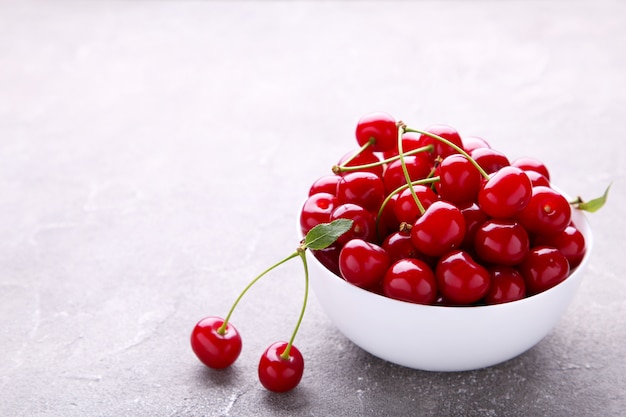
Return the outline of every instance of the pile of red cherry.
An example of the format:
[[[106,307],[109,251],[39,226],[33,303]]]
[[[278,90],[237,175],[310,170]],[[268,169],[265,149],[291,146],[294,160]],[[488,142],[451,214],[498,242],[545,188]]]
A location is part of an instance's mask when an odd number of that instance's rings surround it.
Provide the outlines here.
[[[570,201],[551,186],[549,172],[544,164],[533,158],[510,159],[479,137],[463,137],[452,127],[437,124],[423,131],[409,128],[386,113],[373,113],[360,118],[356,130],[356,139],[361,148],[345,155],[333,169],[333,173],[320,178],[313,183],[300,214],[301,233],[305,234],[315,225],[342,218],[353,220],[352,228],[327,249],[311,251],[323,265],[350,283],[391,298],[421,304],[460,306],[494,304],[515,301],[544,291],[563,281],[582,260],[586,249],[584,237],[572,222]]]
[[[511,302],[546,290],[563,281],[581,261],[586,251],[585,237],[571,221],[571,205],[590,211],[598,210],[606,200],[608,188],[602,197],[588,202],[570,202],[551,186],[549,173],[545,165],[535,159],[524,158],[511,161],[479,137],[462,137],[452,127],[437,125],[423,131],[410,128],[385,113],[371,113],[360,119],[355,130],[360,149],[345,155],[333,169],[333,174],[324,176],[313,183],[300,213],[300,222],[303,238],[296,251],[265,270],[249,283],[234,302],[226,317],[208,316],[197,322],[191,333],[191,347],[200,361],[210,368],[219,369],[228,367],[236,361],[242,349],[242,337],[230,321],[232,313],[246,292],[266,274],[291,259],[300,258],[304,266],[305,289],[301,312],[290,339],[272,344],[262,353],[258,366],[259,381],[267,389],[274,392],[288,392],[299,384],[304,370],[304,360],[294,341],[306,309],[309,281],[306,250],[310,250],[324,266],[352,284],[388,297],[412,303],[452,306],[484,305]]]

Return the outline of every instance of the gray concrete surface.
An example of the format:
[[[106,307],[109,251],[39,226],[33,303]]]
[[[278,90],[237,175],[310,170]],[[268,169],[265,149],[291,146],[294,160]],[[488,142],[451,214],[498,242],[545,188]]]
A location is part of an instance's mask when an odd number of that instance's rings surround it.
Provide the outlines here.
[[[0,416],[621,416],[626,408],[626,285],[623,252],[626,158],[626,3],[618,1],[476,1],[458,2],[258,1],[1,1],[0,5]],[[392,366],[358,349],[337,332],[313,297],[296,343],[305,355],[306,371],[300,386],[286,395],[273,395],[262,389],[256,378],[257,359],[268,344],[289,337],[300,307],[303,281],[299,264],[287,265],[252,290],[232,318],[244,337],[244,350],[235,367],[214,373],[202,367],[190,350],[188,336],[195,322],[206,315],[224,315],[237,294],[254,275],[295,249],[297,212],[311,182],[354,146],[353,131],[357,118],[371,110],[385,110],[415,127],[448,122],[464,134],[478,134],[509,155],[539,157],[550,167],[555,183],[571,194],[595,196],[613,181],[609,206],[590,217],[596,242],[588,274],[566,316],[544,340],[522,356],[492,368],[462,373],[431,373]]]

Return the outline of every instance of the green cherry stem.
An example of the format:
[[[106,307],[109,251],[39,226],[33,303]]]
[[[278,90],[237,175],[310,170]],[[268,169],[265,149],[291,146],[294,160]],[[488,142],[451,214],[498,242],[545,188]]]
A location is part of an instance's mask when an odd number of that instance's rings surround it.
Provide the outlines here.
[[[336,165],[332,167],[332,173],[338,174],[342,172],[346,172],[357,171],[374,167],[379,166],[393,162],[401,158],[400,154],[380,161],[356,166],[346,166],[353,158],[341,165]],[[422,152],[434,152],[434,145],[427,145],[406,152],[403,156],[410,156],[415,155]]]
[[[368,141],[368,142],[363,145],[351,156],[345,161],[344,162],[342,166],[337,168],[345,168],[345,166],[353,160],[360,154],[375,143],[376,139],[372,136]],[[335,169],[333,166],[333,173]]]
[[[420,212],[420,214],[424,214],[425,210],[424,206],[419,199],[413,187],[412,183],[405,160],[405,156],[403,150],[403,143],[402,138],[403,134],[406,130],[407,126],[402,122],[398,122],[398,150],[402,169],[407,185],[414,200],[415,201]]]
[[[218,328],[217,333],[224,335],[230,318],[233,312],[240,301],[250,288],[264,276],[271,271],[290,260],[300,255],[300,247],[298,250],[280,261],[271,266],[262,272],[249,283],[240,294],[237,298],[233,304],[226,317],[222,325]]]
[[[404,131],[417,133],[428,136],[445,144],[451,147],[456,151],[461,154],[471,162],[485,179],[489,179],[489,174],[470,156],[467,152],[457,145],[446,139],[438,135],[428,132],[417,129],[411,128],[404,126]]]
[[[304,316],[307,304],[309,289],[309,274],[307,262],[306,257],[306,247],[303,243],[300,247],[296,253],[299,255],[302,261],[304,270],[305,278],[305,284],[304,297],[300,314],[294,330],[288,344],[283,352],[280,356],[283,360],[288,360],[290,352],[292,346]]]

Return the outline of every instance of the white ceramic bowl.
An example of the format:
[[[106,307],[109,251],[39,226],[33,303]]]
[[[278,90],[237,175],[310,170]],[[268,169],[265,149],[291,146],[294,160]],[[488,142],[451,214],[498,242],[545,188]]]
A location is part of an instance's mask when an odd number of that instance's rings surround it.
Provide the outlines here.
[[[572,209],[572,219],[585,238],[587,247],[585,256],[581,263],[568,278],[556,286],[544,292],[518,301],[497,305],[470,307],[453,307],[420,305],[391,299],[362,289],[347,282],[331,272],[311,255],[311,284],[317,299],[336,327],[351,341],[366,351],[380,358],[402,366],[429,371],[467,371],[491,366],[518,356],[535,345],[551,331],[563,315],[574,296],[583,277],[592,248],[592,235],[588,221],[581,211]]]

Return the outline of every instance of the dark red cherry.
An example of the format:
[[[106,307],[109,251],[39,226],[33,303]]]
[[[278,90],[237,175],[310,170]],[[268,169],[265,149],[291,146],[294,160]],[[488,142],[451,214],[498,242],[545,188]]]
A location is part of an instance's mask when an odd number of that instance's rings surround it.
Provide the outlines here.
[[[411,234],[412,242],[419,252],[431,256],[440,256],[449,251],[460,246],[463,241],[466,227],[463,215],[457,207],[450,203],[443,201],[436,201],[429,206],[423,215],[416,220],[411,229]]]
[[[337,184],[342,177],[338,175],[327,175],[319,178],[312,184],[309,190],[309,196],[316,194],[321,192],[335,195],[337,187]]]
[[[319,224],[329,222],[331,214],[338,204],[337,199],[334,194],[322,192],[311,195],[308,197],[300,211],[300,223],[302,234],[305,235],[312,228]]]
[[[390,264],[389,257],[383,248],[379,246],[361,239],[352,239],[345,244],[340,253],[339,258],[339,264],[341,275],[345,280],[359,287],[367,289],[376,285],[382,280]]]
[[[530,295],[540,293],[551,288],[565,280],[569,274],[570,269],[569,264],[565,256],[556,248],[547,246],[536,246],[531,249],[525,259],[519,267],[519,270],[523,275],[526,285],[527,291]]]
[[[420,211],[410,190],[407,188],[399,194],[394,206],[394,210],[397,220],[402,223],[403,222],[411,224],[421,215]],[[433,203],[438,200],[438,197],[432,189],[423,185],[416,185],[413,188],[422,206],[426,209]]]
[[[516,265],[523,261],[529,250],[530,244],[529,237],[526,231],[518,222],[511,220],[492,219],[485,222],[478,228],[475,235],[474,246],[477,256],[483,261],[490,264],[507,265]]]
[[[526,294],[526,287],[524,279],[521,273],[516,269],[510,266],[495,266],[488,269],[491,276],[491,281],[489,289],[484,298],[486,304],[490,305],[495,304],[500,304],[519,300],[525,298]]]
[[[510,218],[514,216],[527,206],[532,196],[532,185],[528,176],[520,169],[516,167],[507,166],[490,175],[489,180],[484,181],[478,194],[478,206],[489,216],[497,218]]]
[[[420,153],[413,156],[408,156],[404,157],[405,166],[412,182],[420,179],[426,178],[432,169],[431,161],[426,153]],[[397,160],[390,163],[387,167],[383,175],[383,180],[386,193],[389,194],[398,188],[406,184],[406,180],[402,166],[402,161]]]
[[[482,299],[486,294],[490,287],[491,277],[489,272],[472,258],[468,253],[461,250],[453,250],[440,258],[435,271],[438,288],[444,299],[447,304],[467,305],[475,303]]]
[[[543,186],[537,186],[532,188],[532,196],[527,206],[517,215],[517,219],[531,234],[544,235],[561,233],[570,223],[571,219],[571,208],[569,202],[558,192],[551,188]]]
[[[370,149],[365,149],[359,152],[359,150],[354,150],[345,154],[345,155],[341,157],[337,164],[339,167],[344,165],[348,167],[359,167],[365,165],[380,163],[380,158]],[[370,172],[380,177],[382,177],[384,169],[383,165],[376,165],[366,168],[360,168],[359,171]],[[355,172],[353,171],[342,171],[337,174],[341,176],[349,172]]]
[[[424,131],[441,137],[449,141],[460,148],[463,146],[462,140],[457,130],[450,126],[442,124],[436,124],[438,125],[433,125],[424,130]],[[452,147],[438,140],[427,135],[422,134],[420,138],[420,146],[433,145],[434,151],[431,155],[432,158],[439,156],[444,159],[447,156],[458,152]]]
[[[341,246],[351,239],[356,238],[360,238],[369,241],[374,241],[376,238],[376,229],[375,218],[373,214],[359,205],[349,203],[337,206],[330,215],[330,221],[342,218],[353,220],[353,224],[350,230],[338,238],[335,245]]]
[[[482,176],[476,167],[464,156],[460,154],[452,154],[443,159],[437,168],[436,173],[441,179],[435,183],[435,188],[441,198],[456,205],[471,203],[476,199],[481,183]]]
[[[395,119],[389,114],[382,112],[375,112],[364,115],[358,122],[356,129],[356,138],[359,145],[364,145],[373,139],[373,144],[369,147],[376,152],[384,152],[397,150],[398,134],[398,130]]]
[[[401,259],[410,258],[418,258],[420,255],[418,251],[413,244],[411,239],[410,232],[401,232],[397,231],[388,235],[382,243],[382,247],[387,253],[390,259],[390,262],[393,263]]]
[[[586,252],[586,244],[584,236],[574,225],[570,224],[560,233],[548,235],[541,235],[537,236],[534,242],[537,245],[542,245],[555,247],[557,249],[568,259],[571,270],[580,264]]]
[[[483,148],[478,148],[471,152],[470,155],[489,175],[497,171],[506,166],[510,165],[509,159],[502,153],[496,150],[489,148],[481,147]]]
[[[462,138],[463,149],[470,155],[475,149],[480,148],[489,148],[491,147],[488,142],[484,139],[480,137],[474,136],[467,136]]]
[[[222,369],[231,365],[238,357],[242,348],[242,342],[240,334],[232,324],[228,323],[223,334],[219,331],[225,320],[219,317],[206,317],[198,322],[195,326],[191,334],[191,346],[198,359],[208,367],[216,369]]]
[[[549,182],[550,178],[550,174],[545,164],[537,159],[528,157],[522,157],[514,160],[510,165],[515,166],[525,171],[533,171],[543,175]]]
[[[473,251],[474,245],[474,240],[477,230],[484,222],[488,220],[488,216],[480,209],[476,203],[462,206],[459,207],[464,217],[466,225],[466,229],[464,238],[461,247],[466,250]]]
[[[267,390],[274,392],[280,393],[289,391],[295,388],[300,382],[302,378],[304,369],[304,360],[300,351],[293,345],[290,347],[288,358],[284,358],[283,354],[288,346],[288,342],[276,342],[268,347],[262,355],[258,367],[258,376],[261,383]]]
[[[403,301],[420,304],[432,304],[436,301],[437,295],[437,287],[434,274],[430,267],[423,261],[416,259],[401,259],[390,266],[383,279],[383,294],[388,297]]]
[[[370,172],[352,172],[344,175],[337,184],[336,194],[339,204],[344,204],[349,203],[356,204],[370,211],[377,212],[385,197],[384,185],[380,177]]]

